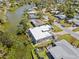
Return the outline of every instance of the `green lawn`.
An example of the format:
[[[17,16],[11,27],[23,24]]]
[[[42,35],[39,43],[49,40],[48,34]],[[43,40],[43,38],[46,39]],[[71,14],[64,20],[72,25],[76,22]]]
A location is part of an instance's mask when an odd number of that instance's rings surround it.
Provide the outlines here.
[[[46,49],[44,47],[43,50],[39,50],[39,53],[38,53],[40,57],[43,57],[45,59],[49,59],[46,53]]]
[[[37,55],[34,50],[32,50],[32,54],[34,58],[35,59],[39,59],[40,56],[41,57],[43,57],[45,59],[49,59],[46,53],[46,49],[44,47],[43,49],[39,49],[37,53],[38,53],[39,56],[38,58],[38,56]]]
[[[79,31],[79,27],[73,30],[75,32]]]
[[[73,24],[66,23],[65,20],[61,20],[60,23],[61,24],[65,26],[66,27],[71,27],[72,25]]]
[[[28,23],[29,27],[31,27],[32,29],[33,26],[30,22]]]
[[[11,4],[10,8],[8,10],[12,12],[14,12],[20,7],[14,4]]]
[[[50,13],[46,13],[46,14],[49,18],[50,19],[54,20],[53,21],[58,19],[51,14]]]
[[[46,41],[42,41],[42,42],[35,45],[36,48],[46,47],[52,43],[53,43],[51,39],[50,39]]]
[[[57,38],[61,40],[63,39],[67,41],[74,46],[78,48],[79,48],[79,40],[78,40],[70,35],[68,34],[60,36]]]
[[[56,25],[52,25],[53,29],[53,32],[61,32],[63,30],[61,29],[57,26]]]
[[[10,25],[7,21],[6,23],[0,25],[0,30],[5,31],[9,29]]]
[[[72,44],[75,43],[73,42],[77,40],[77,39],[68,34],[64,34],[66,35],[62,35],[57,38],[61,40],[63,39],[67,41]]]
[[[34,59],[38,59],[37,55],[36,55],[34,50],[32,50],[32,54]]]

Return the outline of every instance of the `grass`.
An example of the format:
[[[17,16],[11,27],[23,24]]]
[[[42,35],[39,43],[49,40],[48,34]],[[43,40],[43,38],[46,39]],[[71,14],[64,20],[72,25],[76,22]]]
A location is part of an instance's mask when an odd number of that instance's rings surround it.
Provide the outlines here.
[[[32,54],[34,59],[38,59],[37,55],[36,55],[34,50],[32,50]]]
[[[79,47],[79,40],[75,40],[73,43],[73,45],[77,47],[78,49]]]
[[[53,25],[53,32],[61,32],[63,30],[61,29],[55,25]]]
[[[36,48],[46,47],[52,43],[52,40],[48,39],[50,40],[44,41],[35,45]]]
[[[19,8],[19,6],[15,4],[11,4],[10,9],[9,7],[9,11],[14,12]]]
[[[28,24],[31,29],[33,26],[29,21]]]
[[[0,25],[0,30],[5,31],[9,29],[10,25],[7,21],[6,23]]]
[[[68,34],[64,34],[66,35],[62,35],[57,38],[61,40],[63,39],[67,41],[71,44],[74,44],[72,43],[76,44],[76,43],[73,43],[77,41],[77,39]]]
[[[45,48],[39,49],[37,53],[38,53],[38,55],[35,52],[33,49],[32,52],[34,59],[39,59],[39,57],[43,57],[44,59],[49,59],[46,53],[46,49]],[[40,56],[38,57],[38,56]]]
[[[26,37],[26,35],[22,35],[22,36],[18,37],[18,39],[20,39],[21,40],[21,42],[23,41],[23,42],[26,42],[26,46],[23,49],[22,51],[19,50],[18,52],[18,55],[20,56],[19,54],[19,51],[22,57],[25,59],[32,59],[32,50],[33,50],[33,47],[30,42],[29,42],[30,38]],[[22,54],[22,53],[24,53]],[[22,55],[23,55],[23,56]],[[19,58],[18,59],[19,59]],[[21,58],[20,58],[21,59]]]
[[[66,27],[71,27],[72,25],[73,24],[66,23],[65,20],[61,20],[60,23],[61,24],[65,26]]]
[[[73,30],[75,32],[79,31],[79,27]]]
[[[58,19],[51,14],[50,13],[46,13],[46,14],[49,18],[50,19],[54,20],[53,21]]]
[[[28,41],[29,38],[26,37],[25,35],[19,36],[17,37],[17,41],[15,41],[15,45],[11,48],[14,49],[15,51],[14,51],[14,55],[10,54],[8,59],[12,59],[12,56],[14,57],[13,59],[32,59],[32,50],[33,50],[33,47],[30,42]],[[25,45],[23,44],[25,42],[27,43]],[[12,56],[11,55],[12,55]]]
[[[38,55],[39,53],[39,56],[44,58],[45,59],[49,59],[46,53],[46,49],[44,47],[43,50],[39,50]]]

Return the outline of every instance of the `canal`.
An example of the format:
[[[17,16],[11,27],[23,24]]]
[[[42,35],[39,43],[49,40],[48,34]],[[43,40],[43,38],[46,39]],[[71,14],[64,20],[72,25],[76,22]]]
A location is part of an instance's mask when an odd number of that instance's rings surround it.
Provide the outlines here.
[[[33,5],[23,5],[23,6],[19,8],[14,12],[12,12],[8,11],[7,13],[7,17],[10,24],[10,31],[16,31],[17,27],[17,26],[21,20],[23,14],[25,10],[30,9],[34,8],[33,7]]]

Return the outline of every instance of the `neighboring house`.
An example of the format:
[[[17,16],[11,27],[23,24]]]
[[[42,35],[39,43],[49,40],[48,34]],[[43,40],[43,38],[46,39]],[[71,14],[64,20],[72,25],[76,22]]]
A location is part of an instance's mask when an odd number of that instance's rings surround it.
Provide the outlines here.
[[[3,0],[0,0],[0,2],[3,2]]]
[[[44,22],[39,19],[32,19],[31,22],[34,27],[36,26],[40,26],[46,24]]]
[[[52,10],[51,13],[54,14],[59,14],[60,12],[61,11]]]
[[[33,28],[30,28],[29,30],[29,34],[32,38],[33,43],[39,43],[46,40],[54,38],[53,34],[51,32],[50,34],[51,26],[49,25],[45,25],[37,27]]]
[[[72,21],[76,24],[75,25],[79,26],[79,20],[74,20]]]
[[[77,15],[75,15],[74,18],[79,19],[79,14]],[[79,11],[79,10],[78,9],[78,11]]]
[[[57,45],[55,47],[51,47],[47,48],[49,53],[51,54],[51,57],[52,55],[54,59],[79,59],[79,53],[75,48],[75,47],[71,45],[71,44],[64,40],[61,40],[61,41],[54,43]]]
[[[60,15],[55,15],[55,17],[56,17],[60,20],[62,20],[66,18],[66,15],[64,15],[58,14]]]
[[[43,16],[44,20],[44,21],[48,21],[49,19],[49,17],[45,15]]]
[[[2,4],[3,0],[0,0],[0,6]]]
[[[66,0],[54,0],[58,3],[65,3]]]
[[[30,20],[31,19],[38,19],[37,12],[32,10],[33,11],[30,11],[28,12]]]
[[[72,21],[75,25],[79,26],[79,20],[75,18],[73,19],[68,20],[67,19],[68,23],[72,23]]]

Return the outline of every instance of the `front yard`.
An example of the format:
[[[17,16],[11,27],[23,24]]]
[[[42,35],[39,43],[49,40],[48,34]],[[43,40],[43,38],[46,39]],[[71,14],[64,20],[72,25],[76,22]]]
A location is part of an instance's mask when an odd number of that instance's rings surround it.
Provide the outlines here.
[[[62,25],[65,27],[71,27],[72,25],[73,24],[66,23],[65,20],[61,20],[60,23]]]
[[[65,34],[65,35],[58,36],[58,39],[63,40],[63,39],[67,41],[71,44],[77,47],[79,47],[79,40],[78,40],[70,35],[69,34]]]
[[[35,44],[35,46],[36,48],[47,47],[47,46],[52,44],[54,42],[50,39],[46,41],[43,41],[40,43]]]
[[[79,27],[73,30],[75,32],[79,31]]]
[[[76,39],[69,34],[64,34],[66,35],[61,35],[57,38],[61,40],[63,39],[69,42],[69,43],[73,43],[75,40],[78,40]]]
[[[53,29],[53,32],[61,32],[63,30],[61,29],[57,26],[56,25],[52,25]]]
[[[38,48],[40,49],[36,49],[32,51],[33,58],[36,59],[49,59],[46,52],[46,48]]]
[[[53,14],[47,13],[46,14],[49,18],[51,20],[56,21],[58,19],[52,15]]]

